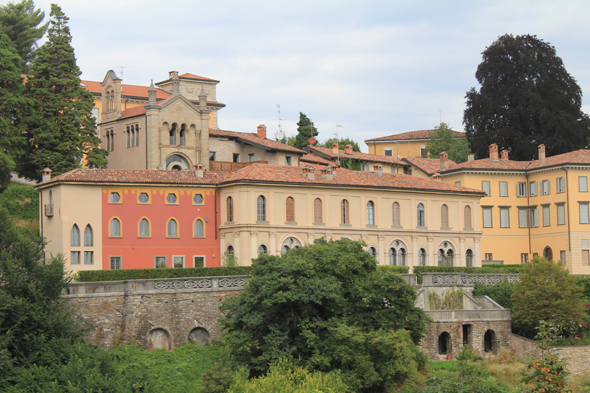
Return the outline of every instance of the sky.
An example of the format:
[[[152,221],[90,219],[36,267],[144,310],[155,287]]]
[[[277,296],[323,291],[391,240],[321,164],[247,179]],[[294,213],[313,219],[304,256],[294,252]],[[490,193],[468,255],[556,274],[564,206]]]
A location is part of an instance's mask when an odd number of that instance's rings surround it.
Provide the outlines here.
[[[101,81],[109,69],[121,73],[125,84],[147,85],[167,79],[170,70],[217,79],[217,100],[227,105],[218,112],[220,129],[254,133],[258,124],[265,124],[270,138],[281,127],[287,136],[295,135],[300,111],[308,116],[318,128],[320,142],[337,135],[358,141],[363,152],[368,150],[364,140],[403,132],[433,128],[443,120],[461,132],[466,91],[479,85],[474,76],[483,51],[503,34],[531,34],[553,45],[568,71],[590,97],[590,2],[573,0],[497,1],[346,1],[292,1],[100,0],[35,0],[35,4],[49,15],[51,2],[57,2],[68,17],[78,64],[82,72],[82,79]],[[583,112],[590,113],[590,98],[583,103]]]

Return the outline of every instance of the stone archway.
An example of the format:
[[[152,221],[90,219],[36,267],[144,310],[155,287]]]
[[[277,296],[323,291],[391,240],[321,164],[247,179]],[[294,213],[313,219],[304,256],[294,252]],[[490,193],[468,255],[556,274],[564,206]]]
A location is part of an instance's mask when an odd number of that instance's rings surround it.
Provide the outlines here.
[[[495,336],[495,332],[490,329],[485,332],[484,337],[484,352],[490,352],[495,353],[496,351]]]
[[[446,355],[448,356],[452,354],[452,347],[450,334],[448,332],[445,332],[441,333],[438,339],[439,355]]]
[[[200,346],[203,346],[209,343],[210,338],[210,334],[207,329],[201,327],[198,327],[193,329],[190,331],[188,339],[191,341],[197,342]]]
[[[150,331],[147,338],[148,344],[148,350],[160,349],[171,350],[172,348],[172,342],[171,337],[167,330],[161,328],[157,328]]]

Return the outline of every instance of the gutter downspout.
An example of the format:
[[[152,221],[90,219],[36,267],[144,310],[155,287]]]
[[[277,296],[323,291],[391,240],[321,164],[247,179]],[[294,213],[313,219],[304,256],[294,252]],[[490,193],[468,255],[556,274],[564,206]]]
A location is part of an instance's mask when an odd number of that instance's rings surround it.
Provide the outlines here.
[[[39,214],[40,220],[40,235],[43,239],[43,228],[44,214],[43,195],[42,190],[39,190],[40,208]],[[46,264],[45,255],[45,250],[43,253],[43,264]]]
[[[528,236],[528,241],[529,247],[528,254],[531,255],[531,238],[530,217],[530,210],[528,206],[530,206],[530,190],[529,175],[527,170],[528,166],[525,170],[526,175],[527,207],[527,222]]]
[[[571,229],[570,218],[569,197],[569,184],[568,173],[564,166],[562,166],[562,168],[566,174],[566,194],[567,212],[568,218],[567,216],[568,226],[568,251],[572,252],[571,251]]]
[[[215,219],[215,240],[219,239],[218,238],[218,223],[217,225],[218,219],[217,217],[218,215],[217,203],[218,187],[219,189],[218,185],[216,185],[214,197],[214,201]]]

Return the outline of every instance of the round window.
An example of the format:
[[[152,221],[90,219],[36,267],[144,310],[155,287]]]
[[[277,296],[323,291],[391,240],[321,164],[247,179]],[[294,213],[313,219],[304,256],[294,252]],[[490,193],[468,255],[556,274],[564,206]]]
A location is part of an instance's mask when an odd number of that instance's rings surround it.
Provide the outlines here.
[[[113,193],[110,193],[109,198],[110,202],[114,202],[115,203],[120,201],[120,197],[119,193],[115,192],[111,192]]]
[[[170,203],[176,203],[177,199],[176,195],[173,193],[171,193],[167,195],[167,202]]]
[[[197,204],[202,204],[203,202],[203,198],[201,194],[196,194],[193,198],[194,203]]]
[[[147,193],[140,193],[139,197],[138,198],[141,203],[147,203],[149,201],[149,197]]]

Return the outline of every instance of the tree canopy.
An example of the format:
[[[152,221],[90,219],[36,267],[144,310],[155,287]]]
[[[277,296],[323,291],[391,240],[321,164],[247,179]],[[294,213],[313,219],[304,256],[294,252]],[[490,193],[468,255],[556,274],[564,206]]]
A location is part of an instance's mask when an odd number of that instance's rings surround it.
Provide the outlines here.
[[[538,144],[545,144],[548,156],[584,148],[589,134],[590,119],[581,110],[582,92],[575,80],[566,70],[554,47],[535,36],[527,35],[517,36],[503,35],[483,52],[483,59],[478,67],[475,75],[480,85],[479,91],[472,87],[466,94],[466,105],[463,121],[471,149],[478,157],[487,157],[489,144],[497,143],[500,150],[507,149],[514,160],[530,160],[536,158]]]
[[[321,144],[321,147],[328,148],[332,148],[333,143],[338,143],[338,146],[340,150],[345,150],[346,145],[352,145],[353,151],[360,152],[360,148],[359,144],[355,141],[347,137],[348,138],[342,138],[337,140],[336,138],[330,138],[325,141]]]
[[[310,137],[318,135],[318,132],[312,121],[304,114],[300,112],[300,116],[297,125],[297,134],[294,141],[293,146],[299,149],[303,149],[306,146],[310,144],[308,140]]]
[[[27,153],[23,158],[23,163],[17,168],[20,174],[31,179],[41,179],[40,170],[47,165],[56,175],[81,167],[82,162],[91,167],[105,167],[107,151],[99,148],[100,140],[97,134],[95,121],[91,114],[94,103],[91,93],[80,86],[80,70],[77,65],[68,24],[68,19],[57,5],[52,4],[47,42],[37,50],[37,57],[33,64],[32,73],[27,82],[28,95],[38,103],[36,114],[30,118],[27,136],[30,142]]]
[[[429,158],[439,158],[440,153],[447,152],[450,159],[456,163],[466,162],[470,151],[468,143],[466,139],[461,137],[457,137],[454,135],[452,130],[447,123],[442,122],[437,126],[435,128],[436,132],[432,134],[427,146]]]
[[[225,330],[223,338],[230,345],[236,362],[247,365],[253,375],[260,375],[266,372],[269,364],[283,358],[300,359],[304,366],[321,371],[342,370],[346,383],[361,392],[414,378],[417,368],[416,345],[424,334],[427,318],[422,310],[415,306],[416,293],[400,276],[389,271],[377,271],[375,259],[363,249],[363,244],[343,238],[337,241],[316,240],[313,245],[291,250],[279,257],[262,254],[252,262],[252,275],[244,292],[225,301],[221,307],[226,315],[221,322]]]
[[[540,319],[559,326],[566,332],[576,331],[584,316],[584,305],[581,298],[584,289],[577,285],[574,276],[558,262],[551,261],[537,256],[526,266],[520,276],[520,282],[516,283],[515,290],[512,296],[514,330],[518,333],[527,337],[534,338]]]
[[[29,73],[31,63],[36,56],[35,51],[37,48],[37,41],[42,38],[48,28],[48,23],[40,25],[46,14],[39,9],[35,9],[34,1],[30,0],[22,0],[17,3],[9,3],[0,7],[0,30],[6,34],[12,42],[16,49],[20,57],[19,69],[21,73]]]

